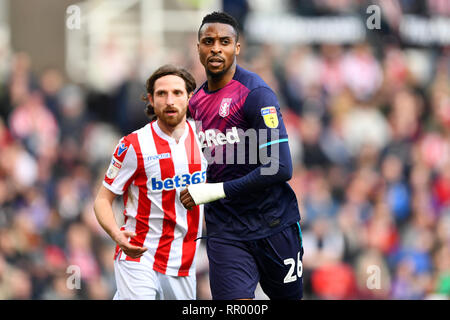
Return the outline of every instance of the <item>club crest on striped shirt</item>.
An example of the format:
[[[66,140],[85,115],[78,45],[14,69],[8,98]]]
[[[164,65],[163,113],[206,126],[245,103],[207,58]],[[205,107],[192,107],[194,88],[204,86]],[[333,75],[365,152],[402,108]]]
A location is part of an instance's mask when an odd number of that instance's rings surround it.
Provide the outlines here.
[[[225,117],[229,115],[229,110],[231,105],[232,99],[233,98],[224,98],[221,103],[219,109],[219,114],[221,117]]]

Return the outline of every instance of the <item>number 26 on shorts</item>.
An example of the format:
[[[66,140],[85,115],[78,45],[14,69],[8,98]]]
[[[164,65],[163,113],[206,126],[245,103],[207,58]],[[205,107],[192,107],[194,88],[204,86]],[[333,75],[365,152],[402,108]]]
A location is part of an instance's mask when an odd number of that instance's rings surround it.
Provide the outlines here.
[[[296,281],[298,276],[298,278],[302,277],[303,271],[303,267],[302,262],[300,258],[300,252],[298,252],[297,257],[297,264],[294,258],[290,258],[286,259],[283,261],[285,265],[290,265],[289,271],[287,273],[284,279],[283,283],[288,283]],[[293,273],[296,271],[296,274]]]

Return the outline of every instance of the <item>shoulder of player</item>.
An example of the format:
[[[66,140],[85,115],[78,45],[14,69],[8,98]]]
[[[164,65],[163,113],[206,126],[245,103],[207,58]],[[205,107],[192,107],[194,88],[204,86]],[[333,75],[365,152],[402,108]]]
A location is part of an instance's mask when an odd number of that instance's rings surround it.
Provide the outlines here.
[[[144,126],[122,137],[120,141],[124,143],[125,143],[126,146],[132,146],[134,150],[134,152],[138,152],[141,148],[140,143],[141,145],[141,141],[149,141],[153,140],[153,136],[151,132],[151,123],[149,123]],[[143,138],[140,137],[143,136]]]
[[[251,71],[247,70],[243,68],[238,65],[236,70],[236,74],[234,80],[238,81],[239,82],[247,88],[250,92],[264,88],[271,90],[271,89],[265,81],[257,74]]]
[[[260,113],[262,108],[272,106],[278,109],[278,100],[276,95],[270,87],[266,85],[256,87],[249,92],[247,96],[243,105],[243,112],[247,119],[254,119],[255,115]]]
[[[244,103],[244,110],[249,109],[249,107],[252,111],[255,107],[263,107],[265,103],[269,103],[270,105],[277,104],[277,99],[276,95],[272,89],[266,85],[262,85],[254,88],[248,94]]]
[[[189,101],[190,106],[191,105],[196,103],[195,102],[197,101],[197,98],[201,92],[202,92],[204,87],[206,83],[206,80],[202,85],[195,90],[192,96]]]
[[[249,96],[265,95],[269,94],[271,95],[275,95],[275,92],[267,85],[262,85],[257,87],[256,87],[251,90],[248,95]]]

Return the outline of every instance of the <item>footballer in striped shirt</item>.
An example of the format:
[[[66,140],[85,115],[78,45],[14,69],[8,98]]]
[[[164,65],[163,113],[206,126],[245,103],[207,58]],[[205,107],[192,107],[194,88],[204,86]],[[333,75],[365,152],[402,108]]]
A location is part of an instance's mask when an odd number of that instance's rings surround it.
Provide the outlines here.
[[[117,244],[115,256],[115,274],[117,289],[114,299],[180,299],[187,300],[196,299],[195,257],[200,241],[194,241],[201,236],[203,215],[203,205],[196,205],[186,210],[180,200],[180,191],[188,186],[206,182],[207,162],[201,151],[194,122],[188,119],[188,102],[196,86],[194,78],[184,69],[169,65],[165,65],[154,72],[147,82],[147,96],[148,101],[147,114],[152,118],[148,124],[122,138],[117,145],[94,204],[96,216],[101,226]],[[121,228],[116,224],[112,208],[113,199],[123,194],[124,209],[124,224]]]

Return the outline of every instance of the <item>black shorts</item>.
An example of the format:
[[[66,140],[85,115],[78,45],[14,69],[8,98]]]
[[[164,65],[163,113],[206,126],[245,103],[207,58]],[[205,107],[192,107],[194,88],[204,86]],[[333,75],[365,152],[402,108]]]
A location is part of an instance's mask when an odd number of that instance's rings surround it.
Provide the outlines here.
[[[296,223],[269,237],[256,240],[246,241],[231,240],[213,237],[207,238],[207,251],[209,262],[210,283],[212,298],[216,300],[249,299],[253,299],[255,290],[259,282],[265,294],[271,299],[301,299],[303,295],[303,287],[302,280],[303,268],[302,263],[303,251],[300,224]]]

